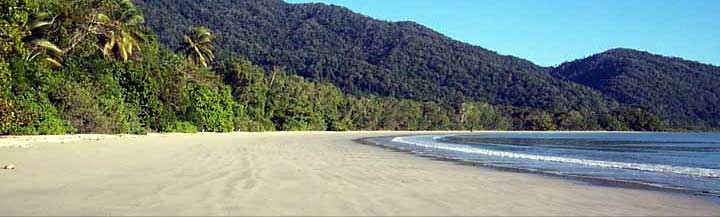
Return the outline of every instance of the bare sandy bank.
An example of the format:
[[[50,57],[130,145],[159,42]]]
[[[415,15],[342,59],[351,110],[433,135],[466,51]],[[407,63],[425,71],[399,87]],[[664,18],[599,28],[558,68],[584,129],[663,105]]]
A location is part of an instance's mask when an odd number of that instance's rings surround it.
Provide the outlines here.
[[[720,205],[700,198],[686,195],[588,185],[530,174],[503,172],[475,167],[457,165],[451,162],[437,161],[376,147],[353,143],[353,138],[405,134],[409,132],[274,132],[268,133],[195,134],[163,134],[75,140],[62,143],[48,142],[28,143],[24,148],[0,147],[0,164],[16,164],[16,170],[0,170],[0,215],[444,215],[719,215]],[[12,138],[1,138],[0,144],[14,142]]]

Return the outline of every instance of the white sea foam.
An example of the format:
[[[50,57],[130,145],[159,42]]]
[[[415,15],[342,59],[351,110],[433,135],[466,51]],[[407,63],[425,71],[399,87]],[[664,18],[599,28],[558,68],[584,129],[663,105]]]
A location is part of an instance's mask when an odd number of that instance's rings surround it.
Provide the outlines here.
[[[391,140],[394,142],[408,144],[422,147],[445,150],[467,153],[478,154],[490,156],[522,159],[577,164],[589,166],[608,168],[615,168],[655,172],[668,173],[699,177],[720,178],[720,169],[697,168],[665,165],[605,161],[551,156],[546,156],[489,150],[463,145],[440,142],[436,140],[450,135],[429,137],[427,136],[416,136],[396,137]]]

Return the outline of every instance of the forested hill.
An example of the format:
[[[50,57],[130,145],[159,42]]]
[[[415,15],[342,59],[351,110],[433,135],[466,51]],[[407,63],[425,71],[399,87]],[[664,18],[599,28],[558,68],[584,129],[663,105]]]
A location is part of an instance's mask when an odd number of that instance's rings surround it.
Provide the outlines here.
[[[657,114],[661,117],[670,121],[670,125],[676,127],[688,127],[700,129],[709,127],[714,128],[720,127],[720,67],[676,58],[666,57],[645,52],[627,49],[613,49],[587,58],[574,61],[563,64],[552,71],[554,76],[576,82],[593,88],[616,99],[621,103],[640,107]]]
[[[221,26],[219,19],[254,20],[257,32],[241,28],[215,32],[226,39],[219,48],[235,47],[250,52],[269,52],[264,55],[246,54],[269,69],[263,69],[230,49],[221,60],[215,59],[213,31],[201,26],[172,32],[185,40],[161,45],[157,37],[169,37],[170,31],[155,35],[145,24],[146,19],[155,22],[169,22],[179,15],[147,19],[130,0],[0,0],[0,135],[95,133],[193,132],[200,131],[347,130],[628,130],[651,131],[665,130],[664,124],[652,114],[640,109],[621,106],[612,106],[590,88],[552,77],[550,73],[524,60],[496,55],[483,49],[452,41],[418,25],[375,21],[340,8],[317,5],[290,5],[274,1],[240,2],[244,9],[224,10],[218,1],[203,1],[207,8],[190,1],[167,5],[173,7],[192,8],[190,16],[206,20],[216,27],[234,26],[233,21]],[[271,10],[290,10],[289,20],[299,19],[296,11],[329,10],[338,17],[317,19],[300,25],[336,20],[350,23],[333,25],[337,28],[361,21],[380,26],[393,34],[405,35],[411,39],[389,44],[373,37],[343,36],[354,30],[311,31],[307,34],[327,34],[328,40],[320,36],[287,35],[302,38],[296,46],[272,31],[284,32],[288,29],[270,27],[284,23],[278,20],[288,16],[274,15],[271,25],[259,18],[281,12]],[[462,101],[424,101],[369,95],[358,96],[344,93],[329,82],[314,82],[286,71],[296,68],[313,73],[303,63],[293,62],[300,57],[316,70],[329,73],[305,75],[311,78],[343,82],[342,76],[359,76],[343,87],[349,90],[401,95],[384,91],[383,87],[406,91],[408,98],[443,98],[443,94],[460,97]],[[366,38],[376,40],[377,46],[394,46],[385,57],[361,58],[352,55],[382,54],[368,51],[348,52],[339,48],[366,49],[350,42]],[[163,7],[161,1],[153,1],[155,13],[180,10]],[[488,104],[482,96],[496,103],[508,103],[500,99],[535,108]],[[245,40],[233,34],[253,35],[245,44],[234,45],[227,40]],[[459,92],[475,95],[480,101],[464,98]],[[416,30],[409,33],[397,30],[393,25]],[[463,71],[462,67],[478,66],[477,71]],[[411,68],[407,72],[390,66]],[[395,40],[397,36],[390,36],[384,40]],[[326,45],[305,45],[311,42]]]
[[[330,81],[347,93],[358,95],[373,94],[425,101],[433,101],[457,103],[461,99],[480,101],[502,106],[508,105],[523,109],[541,109],[557,117],[575,111],[592,116],[594,111],[606,112],[627,107],[639,107],[657,114],[674,128],[705,130],[720,127],[720,107],[718,67],[626,49],[616,49],[584,59],[564,64],[556,68],[543,68],[521,58],[501,55],[487,49],[454,40],[421,25],[411,22],[390,22],[373,19],[341,7],[322,4],[291,4],[278,0],[134,0],[144,12],[148,26],[158,34],[161,42],[170,48],[179,45],[183,31],[191,26],[207,26],[216,34],[217,50],[221,59],[226,56],[245,56],[265,69],[282,65],[289,71],[315,81]]]
[[[282,48],[272,47],[271,51],[285,55],[284,50],[300,55],[299,49],[308,49],[312,57],[303,57],[311,65],[313,60],[338,63],[337,67],[315,65],[319,69],[334,73],[310,78],[343,81],[329,75],[363,76],[350,84],[379,80],[385,85],[414,93],[426,93],[421,97],[440,98],[445,94],[460,97],[462,101],[423,101],[371,95],[358,96],[344,93],[329,82],[314,82],[286,71],[304,65],[291,61],[295,56],[278,56],[296,65],[281,64],[283,59],[267,59],[264,63],[267,70],[254,64],[242,55],[228,55],[218,60],[213,51],[216,44],[211,30],[201,26],[174,32],[184,39],[177,44],[161,45],[158,39],[171,33],[154,34],[145,24],[146,18],[130,0],[0,0],[0,131],[0,135],[88,133],[135,133],[158,132],[312,130],[487,130],[627,130],[650,131],[664,130],[665,126],[657,117],[641,109],[622,106],[612,106],[590,88],[552,77],[548,71],[520,59],[495,55],[488,51],[450,40],[422,27],[405,23],[386,23],[355,15],[344,9],[319,5],[300,5],[308,10],[328,10],[346,13],[348,19],[362,20],[382,26],[391,25],[409,26],[429,36],[409,35],[421,41],[434,37],[446,46],[423,43],[421,47],[413,47],[418,53],[402,51],[397,53],[398,58],[413,58],[414,65],[427,67],[439,62],[451,68],[402,72],[384,65],[395,53],[375,62],[343,56],[318,46],[306,46]],[[264,21],[252,17],[253,13],[268,17],[270,6],[296,7],[281,2],[261,1],[238,3],[246,6],[246,15],[224,13],[216,1],[200,2],[213,6],[214,13],[189,1],[175,6],[190,7],[208,16],[203,19],[222,27],[214,17]],[[273,39],[268,32],[235,31],[216,31],[219,35],[237,40],[242,37],[228,37],[236,33],[255,34],[253,40],[269,42],[244,45],[251,47],[269,46],[284,42]],[[504,98],[533,108],[495,105],[462,97],[460,91],[493,97],[495,103]],[[487,67],[463,75],[478,77],[460,80],[450,80],[459,73],[450,62],[466,67],[466,59]],[[356,63],[384,70],[382,75],[372,71],[350,71],[342,66]],[[450,61],[419,51],[425,48],[449,49],[437,54],[459,55]],[[460,82],[443,90],[457,91],[437,94],[422,91],[443,86],[432,82]],[[328,44],[337,40],[322,39],[318,43]],[[343,16],[318,20],[343,20]],[[263,63],[258,56],[251,53],[256,62]],[[157,5],[157,11],[172,11]],[[307,35],[306,40],[323,37]],[[339,43],[355,49],[350,43]],[[358,56],[363,52],[347,52]],[[357,70],[368,70],[358,65]],[[383,89],[366,89],[371,92]],[[493,87],[474,86],[480,84]]]
[[[583,86],[553,78],[542,68],[526,60],[510,56],[504,56],[477,46],[453,40],[426,27],[410,22],[387,22],[373,19],[353,12],[345,8],[320,4],[289,4],[279,0],[255,0],[243,1],[221,0],[134,0],[144,12],[147,24],[159,35],[161,42],[170,47],[178,45],[183,31],[189,26],[207,26],[215,33],[220,57],[239,55],[248,57],[251,61],[267,69],[273,66],[285,66],[287,70],[313,80],[330,81],[347,93],[356,94],[374,94],[419,100],[445,101],[465,98],[500,105],[509,105],[528,108],[538,108],[550,111],[564,111],[584,109],[604,109],[609,106],[607,100],[591,89]]]

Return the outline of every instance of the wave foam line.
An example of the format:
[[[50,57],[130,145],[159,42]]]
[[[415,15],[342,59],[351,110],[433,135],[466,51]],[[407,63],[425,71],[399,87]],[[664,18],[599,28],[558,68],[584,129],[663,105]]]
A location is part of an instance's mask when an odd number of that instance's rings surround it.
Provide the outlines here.
[[[435,144],[429,144],[421,142],[407,140],[412,137],[396,137],[391,140],[395,142],[419,146],[422,147],[477,154],[492,156],[534,160],[565,163],[569,163],[606,168],[617,168],[644,171],[668,173],[699,177],[720,178],[720,169],[695,168],[665,165],[617,162],[560,157],[535,155],[515,153],[502,151],[496,151],[446,143],[438,142],[431,142]],[[446,136],[436,136],[431,138],[434,140]]]

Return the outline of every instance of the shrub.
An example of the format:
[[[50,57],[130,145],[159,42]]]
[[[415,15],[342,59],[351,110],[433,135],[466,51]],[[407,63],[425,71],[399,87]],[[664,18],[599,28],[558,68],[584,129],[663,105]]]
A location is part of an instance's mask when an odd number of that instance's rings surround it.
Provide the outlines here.
[[[167,128],[164,130],[167,132],[171,132],[190,133],[194,133],[199,132],[197,128],[193,123],[185,121],[179,121],[175,122]]]
[[[220,90],[213,90],[209,87],[195,83],[191,83],[188,90],[191,97],[195,103],[192,104],[188,110],[189,116],[198,127],[204,131],[221,132],[229,132],[234,130],[234,117],[233,110],[234,102],[229,88],[225,87]]]
[[[98,108],[110,121],[110,131],[114,133],[144,134],[145,130],[142,125],[139,117],[140,109],[138,104],[126,101],[127,93],[120,85],[116,78],[110,74],[99,74],[95,80],[94,91],[96,93],[95,100],[98,104]]]
[[[106,116],[103,112],[95,99],[94,94],[88,88],[73,82],[69,81],[64,85],[57,87],[59,88],[53,97],[57,102],[57,106],[63,119],[67,120],[75,128],[81,133],[113,133],[112,119]]]
[[[555,124],[551,115],[546,112],[539,110],[532,111],[524,117],[524,128],[528,130],[541,131],[556,130],[557,128]]]
[[[24,92],[22,95],[18,96],[15,102],[17,103],[14,107],[12,118],[7,131],[11,134],[34,135],[62,134],[75,132],[74,128],[70,126],[68,122],[60,118],[56,109],[47,99],[46,97],[36,95],[32,92]]]
[[[274,130],[275,126],[270,119],[272,115],[272,109],[265,107],[269,104],[268,93],[270,87],[278,83],[266,77],[264,70],[253,64],[246,59],[240,59],[235,58],[224,61],[218,68],[218,74],[222,75],[225,83],[233,88],[232,94],[239,106],[234,109],[242,113],[236,113],[238,116],[235,121],[238,129],[245,131],[261,131]],[[278,74],[275,70],[273,73]]]

